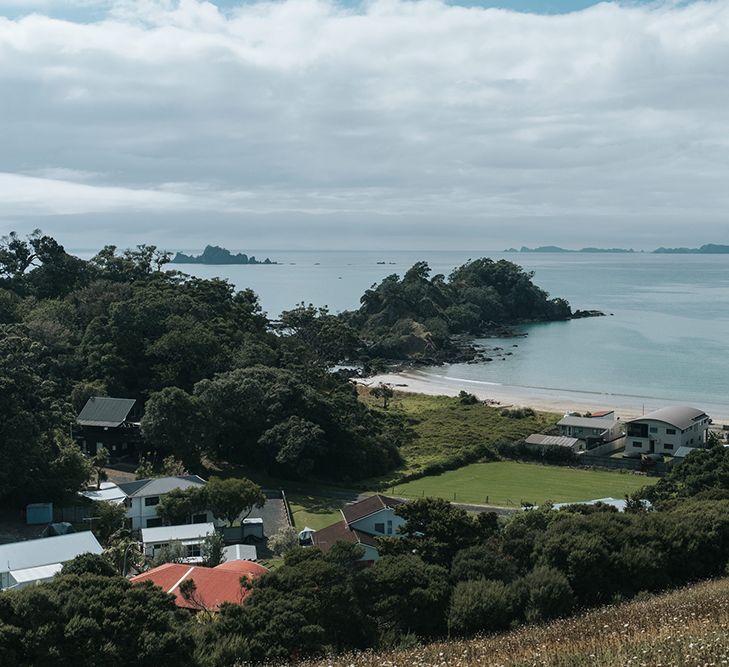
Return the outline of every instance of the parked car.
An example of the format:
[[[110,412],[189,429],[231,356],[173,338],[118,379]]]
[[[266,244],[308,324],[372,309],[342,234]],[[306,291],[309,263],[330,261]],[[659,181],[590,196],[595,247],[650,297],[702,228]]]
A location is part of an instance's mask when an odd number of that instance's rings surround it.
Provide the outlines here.
[[[653,463],[664,462],[664,456],[661,454],[655,453],[645,454],[644,461]]]
[[[622,457],[626,459],[641,459],[642,455],[640,452],[634,452],[630,451],[632,452],[624,452]]]

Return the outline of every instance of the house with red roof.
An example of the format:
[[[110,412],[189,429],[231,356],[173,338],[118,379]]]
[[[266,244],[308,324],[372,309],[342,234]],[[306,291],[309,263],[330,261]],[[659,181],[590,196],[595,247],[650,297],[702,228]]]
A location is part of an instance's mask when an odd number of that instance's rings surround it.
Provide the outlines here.
[[[397,536],[399,527],[405,523],[405,519],[396,514],[395,509],[406,501],[377,494],[346,506],[341,510],[342,520],[313,533],[312,544],[326,553],[339,541],[357,544],[365,550],[361,560],[371,563],[379,558],[377,537]]]
[[[175,602],[178,607],[196,611],[218,612],[223,603],[241,604],[251,592],[241,584],[241,577],[251,581],[269,572],[266,568],[254,562],[243,560],[234,560],[229,562],[225,562],[213,568],[177,563],[165,564],[131,578],[133,584],[150,582],[166,592],[175,596]],[[184,582],[194,582],[194,588],[189,584]]]

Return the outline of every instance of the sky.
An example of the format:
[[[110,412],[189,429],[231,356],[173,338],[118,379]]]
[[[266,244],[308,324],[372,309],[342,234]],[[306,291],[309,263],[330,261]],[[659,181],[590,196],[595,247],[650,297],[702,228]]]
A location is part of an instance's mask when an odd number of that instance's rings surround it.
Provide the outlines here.
[[[465,249],[547,244],[647,248],[729,241],[729,1],[597,3],[577,0],[518,0],[498,2],[416,0],[221,2],[190,0],[0,0],[0,235],[40,228],[73,249],[144,243],[193,249],[212,243],[246,249]]]

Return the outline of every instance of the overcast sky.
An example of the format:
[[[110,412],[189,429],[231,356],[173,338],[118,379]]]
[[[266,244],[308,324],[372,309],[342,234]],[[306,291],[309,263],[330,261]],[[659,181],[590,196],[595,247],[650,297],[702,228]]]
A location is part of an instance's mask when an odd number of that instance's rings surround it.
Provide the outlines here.
[[[647,247],[729,241],[729,1],[598,4],[568,0],[447,4],[434,1],[375,0],[363,3],[298,0],[259,2],[176,0],[0,0],[0,232],[44,229],[72,248],[95,248],[104,244],[158,243],[170,248],[197,248],[212,242],[239,248],[467,248],[548,244]]]

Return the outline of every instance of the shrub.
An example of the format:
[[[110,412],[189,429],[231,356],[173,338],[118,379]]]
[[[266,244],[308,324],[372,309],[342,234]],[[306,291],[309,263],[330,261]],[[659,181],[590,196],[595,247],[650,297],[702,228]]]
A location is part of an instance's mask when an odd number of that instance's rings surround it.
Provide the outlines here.
[[[530,623],[543,621],[567,615],[574,607],[575,599],[572,589],[566,577],[559,571],[549,567],[539,566],[513,584],[514,597],[521,608],[524,619]]]
[[[461,582],[457,584],[453,592],[448,620],[449,632],[458,635],[467,635],[482,631],[495,631],[507,628],[515,617],[513,596],[510,588],[501,581],[478,580]]]

